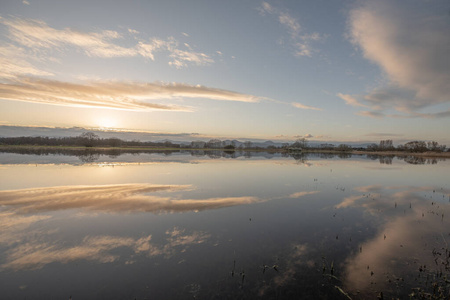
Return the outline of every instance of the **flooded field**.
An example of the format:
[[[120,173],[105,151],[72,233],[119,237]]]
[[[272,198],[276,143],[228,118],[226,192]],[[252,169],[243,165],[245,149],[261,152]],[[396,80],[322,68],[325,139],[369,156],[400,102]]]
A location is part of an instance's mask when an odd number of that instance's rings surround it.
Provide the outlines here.
[[[289,155],[277,153],[222,152],[110,153],[83,152],[77,153],[25,152],[19,153],[0,153],[0,299],[170,299],[376,299],[433,297],[447,300],[450,288],[450,161],[441,159],[319,155]]]

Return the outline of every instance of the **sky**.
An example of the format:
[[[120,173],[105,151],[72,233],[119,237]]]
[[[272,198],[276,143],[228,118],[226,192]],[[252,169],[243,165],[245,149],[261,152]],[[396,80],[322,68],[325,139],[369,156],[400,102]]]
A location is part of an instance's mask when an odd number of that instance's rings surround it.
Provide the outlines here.
[[[396,142],[416,140],[435,140],[442,144],[450,143],[450,2],[442,0],[380,1],[321,0],[307,1],[255,1],[251,0],[209,1],[205,0],[131,1],[74,1],[2,0],[0,4],[0,132],[10,126],[20,135],[20,128],[36,127],[61,128],[81,127],[111,130],[148,132],[155,134],[181,134],[192,140],[207,137],[246,139],[293,140],[303,137],[318,141],[376,141],[392,138]]]

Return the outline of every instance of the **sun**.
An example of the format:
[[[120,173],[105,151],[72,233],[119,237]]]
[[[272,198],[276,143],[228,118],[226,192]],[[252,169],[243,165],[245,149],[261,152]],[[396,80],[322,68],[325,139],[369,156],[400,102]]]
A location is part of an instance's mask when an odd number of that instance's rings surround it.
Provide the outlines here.
[[[97,118],[97,123],[100,128],[112,128],[117,127],[117,123],[115,119],[107,117],[103,117],[98,119]]]

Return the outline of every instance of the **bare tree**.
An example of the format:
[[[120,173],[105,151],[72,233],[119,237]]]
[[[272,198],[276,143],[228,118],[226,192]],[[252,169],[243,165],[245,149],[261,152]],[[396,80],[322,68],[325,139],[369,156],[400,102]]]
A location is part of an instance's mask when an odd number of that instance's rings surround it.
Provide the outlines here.
[[[97,135],[92,132],[83,132],[80,136],[85,147],[92,147],[96,145],[99,140],[99,136]]]
[[[291,146],[292,147],[297,148],[301,148],[303,149],[308,147],[308,142],[306,138],[300,138],[296,140]]]
[[[379,149],[382,150],[390,150],[394,149],[393,142],[394,141],[387,139],[389,140],[381,140],[379,145]]]

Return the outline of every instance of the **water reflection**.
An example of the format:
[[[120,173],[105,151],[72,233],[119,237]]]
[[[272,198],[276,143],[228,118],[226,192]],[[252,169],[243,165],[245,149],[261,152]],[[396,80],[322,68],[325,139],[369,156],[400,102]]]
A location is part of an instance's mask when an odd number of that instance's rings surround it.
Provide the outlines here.
[[[359,157],[366,157],[373,160],[379,160],[380,164],[392,164],[394,158],[407,162],[405,163],[418,165],[423,164],[434,164],[445,161],[445,158],[432,158],[420,156],[408,155],[353,155],[349,153],[334,153],[290,152],[252,151],[238,150],[234,151],[212,150],[159,150],[155,149],[151,150],[134,149],[132,148],[124,150],[122,149],[87,149],[79,148],[69,149],[47,148],[1,148],[0,153],[12,153],[24,155],[54,156],[71,156],[76,157],[83,163],[93,163],[100,160],[110,159],[111,160],[120,160],[121,155],[123,157],[130,155],[137,157],[140,155],[146,155],[163,156],[166,160],[172,158],[173,162],[182,157],[184,162],[189,161],[188,157],[215,159],[227,158],[234,159],[244,158],[248,159],[253,158],[263,158],[267,159],[280,158],[292,158],[296,161],[303,164],[307,164],[308,160],[317,159],[349,159]],[[23,159],[13,163],[26,163]],[[140,161],[148,161],[147,157]]]
[[[100,263],[111,263],[121,258],[119,254],[113,251],[120,248],[126,248],[136,255],[144,255],[148,257],[159,256],[169,258],[179,252],[185,251],[190,246],[203,243],[211,236],[207,233],[198,231],[188,232],[184,229],[174,227],[173,229],[165,232],[166,236],[164,243],[160,244],[152,241],[152,235],[145,236],[137,239],[128,237],[108,236],[87,236],[80,241],[78,245],[68,247],[56,242],[43,242],[38,239],[32,239],[6,251],[6,262],[0,265],[0,269],[11,269],[17,271],[23,269],[34,270],[39,269],[48,264],[56,262],[66,264],[74,261],[85,260]],[[132,264],[136,262],[133,258],[133,254],[127,257],[122,257],[126,264]]]
[[[449,260],[448,243],[450,239],[450,186],[447,178],[448,162],[417,166],[394,158],[381,164],[376,157],[354,156],[344,159],[328,154],[304,154],[256,153],[246,158],[218,151],[207,154],[174,152],[170,154],[141,153],[113,155],[100,154],[99,163],[80,164],[77,156],[25,156],[29,161],[46,160],[43,165],[12,164],[10,160],[0,168],[0,283],[3,298],[63,298],[75,293],[77,299],[113,298],[202,299],[230,298],[235,299],[349,299],[375,299],[382,291],[385,299],[406,298],[412,293],[433,293],[433,286],[448,293]]]
[[[231,197],[200,199],[179,199],[146,194],[164,191],[169,192],[189,189],[193,186],[185,185],[170,185],[166,186],[162,185],[138,184],[120,184],[118,185],[88,186],[58,186],[54,187],[14,190],[0,191],[0,205],[4,206],[8,210],[23,214],[53,211],[71,209],[80,209],[101,212],[152,212],[156,213],[167,212],[199,211],[253,203],[262,201],[256,197]]]
[[[382,291],[386,294],[399,296],[412,292],[414,288],[420,287],[422,293],[433,293],[433,286],[448,291],[446,280],[441,274],[450,271],[448,246],[450,222],[449,218],[450,212],[447,200],[450,194],[450,190],[431,186],[390,186],[373,185],[354,188],[362,194],[347,197],[335,207],[339,209],[360,207],[370,214],[377,217],[381,224],[375,237],[359,245],[359,250],[345,261],[345,281],[346,289],[354,291]],[[440,254],[436,255],[437,250]]]
[[[389,155],[384,156],[382,155],[367,155],[368,158],[374,160],[379,160],[380,164],[386,164],[391,165],[393,162],[393,160],[396,156],[398,160],[402,160],[407,163],[410,164],[416,165],[431,164],[437,164],[438,162],[442,162],[446,160],[445,158],[439,158],[435,157],[431,158],[421,156],[407,155],[399,155],[401,156]]]

